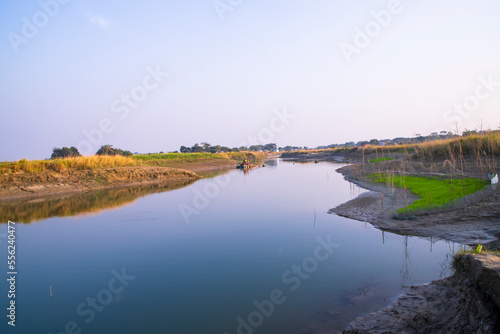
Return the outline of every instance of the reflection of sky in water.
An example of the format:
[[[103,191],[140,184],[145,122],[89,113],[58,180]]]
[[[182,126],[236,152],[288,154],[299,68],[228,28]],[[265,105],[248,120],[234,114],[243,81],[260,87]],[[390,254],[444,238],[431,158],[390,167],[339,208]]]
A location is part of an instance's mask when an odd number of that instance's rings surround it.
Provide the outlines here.
[[[68,321],[75,321],[85,333],[236,333],[237,317],[245,318],[256,309],[252,302],[268,299],[274,289],[283,290],[286,299],[255,333],[294,334],[313,327],[339,329],[358,316],[385,306],[399,294],[403,286],[428,282],[439,278],[446,255],[455,245],[446,243],[383,233],[367,224],[325,213],[331,208],[353,198],[362,190],[345,181],[334,169],[342,166],[331,163],[294,164],[280,161],[275,166],[256,169],[247,174],[235,169],[224,175],[229,182],[195,214],[190,217],[191,224],[185,223],[179,210],[181,204],[192,206],[196,196],[212,188],[217,178],[204,179],[184,188],[137,198],[126,206],[89,216],[52,218],[30,225],[17,225],[19,268],[19,320],[16,332],[59,333]],[[122,268],[136,278],[88,324],[75,311],[77,306],[106,287],[112,276],[110,270]],[[293,291],[282,279],[283,274],[313,255],[319,238],[328,238],[341,246]],[[0,257],[6,256],[6,248],[1,246]],[[53,288],[54,298],[50,300],[49,285]],[[2,324],[2,333],[13,332]]]

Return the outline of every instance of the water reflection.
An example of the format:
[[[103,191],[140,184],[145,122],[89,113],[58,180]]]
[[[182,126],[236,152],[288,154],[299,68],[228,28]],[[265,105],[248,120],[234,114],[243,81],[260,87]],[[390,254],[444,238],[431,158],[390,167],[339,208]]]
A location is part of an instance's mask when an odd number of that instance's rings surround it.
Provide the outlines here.
[[[226,174],[233,169],[225,169],[223,170],[218,170],[204,171],[198,172],[196,173],[204,179],[209,178],[214,178],[218,176]]]
[[[273,167],[277,167],[279,163],[279,159],[269,159],[265,161],[266,166]]]
[[[131,187],[115,189],[108,189],[83,193],[69,194],[59,196],[7,201],[1,203],[0,208],[0,220],[3,224],[9,220],[22,223],[28,223],[52,217],[59,217],[72,216],[82,214],[95,214],[105,209],[116,208],[132,203],[139,198],[151,194],[169,191],[181,188],[192,184],[195,180],[181,181],[150,185],[138,187]]]
[[[367,279],[353,282],[351,288],[344,289],[338,294],[337,299],[332,300],[331,304],[324,309],[315,313],[309,327],[300,333],[305,334],[341,333],[348,323],[358,317],[384,308],[397,299],[398,295],[388,287],[383,278],[372,276],[368,274]],[[382,244],[400,242],[401,246],[402,267],[399,272],[402,282],[401,291],[415,284],[421,284],[421,282],[415,282],[412,278],[412,272],[419,274],[420,258],[423,253],[432,253],[432,245],[436,245],[440,252],[444,242],[449,250],[444,259],[440,264],[441,270],[439,278],[442,279],[453,274],[453,259],[457,252],[463,250],[464,246],[448,241],[437,239],[433,237],[422,237],[402,236],[387,232],[381,231],[383,237]],[[431,248],[426,251],[418,245],[423,241],[430,241]]]
[[[408,249],[408,236],[404,236],[404,239],[402,243],[404,249],[403,256],[403,260],[402,267],[401,272],[400,270],[402,281],[407,283],[406,284],[402,283],[402,287],[409,286],[411,285],[411,276],[409,268],[409,266],[411,263],[411,249]]]
[[[302,280],[300,288],[288,295],[285,303],[276,307],[274,312],[255,333],[280,334],[328,333],[341,330],[356,317],[384,308],[401,292],[402,260],[412,254],[405,271],[413,284],[426,283],[438,278],[443,260],[451,245],[432,240],[432,253],[427,239],[402,236],[377,230],[370,225],[329,214],[328,210],[349,200],[359,190],[333,171],[342,165],[328,162],[301,164],[279,162],[277,167],[255,169],[247,176],[236,170],[229,170],[231,181],[213,180],[226,184],[197,217],[197,224],[185,224],[179,212],[179,205],[193,203],[194,196],[213,181],[205,180],[189,188],[153,195],[133,202],[141,196],[168,190],[157,186],[82,194],[52,199],[24,201],[9,207],[1,204],[1,216],[23,221],[32,221],[52,216],[68,216],[131,204],[125,207],[80,219],[79,224],[68,224],[72,218],[49,219],[42,223],[18,226],[23,242],[23,290],[19,303],[23,305],[23,318],[31,320],[20,323],[19,331],[25,333],[60,332],[69,319],[75,319],[75,308],[89,296],[94,296],[109,279],[110,270],[125,267],[128,274],[137,275],[137,280],[129,285],[119,301],[106,307],[105,314],[88,326],[76,317],[89,333],[163,333],[167,327],[169,333],[215,333],[236,332],[237,318],[256,312],[254,301],[260,302],[269,298],[270,292],[283,287],[283,273],[308,259],[314,253],[318,237],[332,236],[332,241],[342,245],[306,280]],[[49,286],[54,289],[54,303],[50,305]],[[0,257],[7,256],[7,248],[0,247]]]

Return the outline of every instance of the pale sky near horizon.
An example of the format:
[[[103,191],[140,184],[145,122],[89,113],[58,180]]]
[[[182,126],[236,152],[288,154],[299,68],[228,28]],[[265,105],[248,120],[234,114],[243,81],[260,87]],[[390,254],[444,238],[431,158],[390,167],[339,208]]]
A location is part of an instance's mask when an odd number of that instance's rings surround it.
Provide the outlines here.
[[[251,145],[275,142],[280,146],[317,146],[376,138],[381,139],[455,129],[457,122],[460,130],[483,127],[497,129],[499,125],[500,89],[500,2],[492,0],[441,0],[266,1],[262,0],[131,1],[109,2],[90,0],[0,0],[0,121],[0,161],[49,158],[53,147],[73,146],[95,152],[102,143],[142,153],[178,150],[180,146],[204,142],[233,147],[245,142]],[[276,117],[276,110],[284,110],[294,116],[284,122]],[[342,50],[348,44],[357,49],[348,62]],[[358,28],[368,33],[369,43],[361,40]],[[128,107],[123,98],[133,95]],[[93,136],[94,144],[85,135],[85,131]],[[218,13],[213,3],[220,4]]]

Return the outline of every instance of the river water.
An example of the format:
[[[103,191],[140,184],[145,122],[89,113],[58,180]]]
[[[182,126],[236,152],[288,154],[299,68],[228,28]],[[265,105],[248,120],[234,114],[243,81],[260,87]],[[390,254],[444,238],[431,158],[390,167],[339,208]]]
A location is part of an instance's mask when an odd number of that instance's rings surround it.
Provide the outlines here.
[[[328,210],[357,196],[362,190],[344,180],[335,170],[343,165],[328,162],[304,163],[273,160],[266,167],[247,172],[234,170],[193,183],[166,187],[154,186],[144,190],[121,189],[48,200],[26,201],[2,206],[0,213],[3,220],[16,220],[17,261],[16,302],[16,328],[9,327],[4,314],[0,328],[2,333],[167,333],[171,334],[224,333],[309,334],[341,331],[354,318],[386,306],[400,294],[405,286],[429,282],[446,274],[449,254],[459,247],[453,243],[383,233],[367,224],[329,214]],[[0,225],[0,255],[7,273],[7,226]],[[0,300],[6,314],[8,285],[2,280]]]

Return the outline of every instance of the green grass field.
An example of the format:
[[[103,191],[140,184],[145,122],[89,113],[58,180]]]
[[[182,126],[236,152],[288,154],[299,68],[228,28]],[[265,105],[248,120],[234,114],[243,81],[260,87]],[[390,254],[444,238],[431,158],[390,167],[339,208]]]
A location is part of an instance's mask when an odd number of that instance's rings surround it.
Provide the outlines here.
[[[389,161],[394,159],[391,157],[381,157],[383,158],[378,158],[370,160],[370,163],[374,163],[384,161]]]
[[[229,161],[235,160],[240,162],[246,159],[252,162],[266,159],[265,153],[259,152],[230,152],[226,153],[174,153],[152,154],[135,155],[131,157],[148,165],[166,165],[188,163],[208,161],[210,160]]]
[[[228,157],[220,154],[214,153],[167,153],[163,154],[149,154],[135,155],[131,158],[142,161],[159,160],[165,160],[179,162],[188,162],[208,160],[215,159],[228,159]]]
[[[391,177],[384,174],[371,174],[371,182],[384,183],[389,185],[393,184],[398,187],[403,188],[405,187],[420,198],[410,205],[402,209],[398,210],[398,213],[415,211],[421,209],[432,209],[449,203],[454,200],[473,193],[480,190],[490,183],[488,181],[472,178],[456,179],[452,181],[444,179],[419,177],[413,176],[395,176]]]

